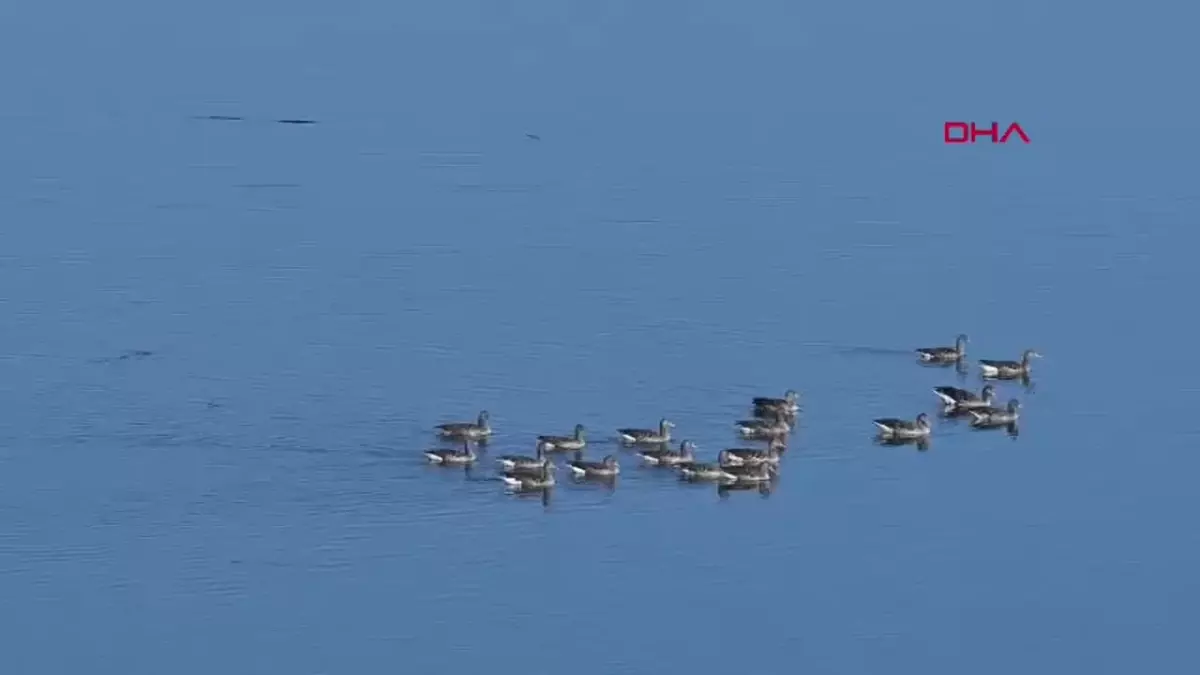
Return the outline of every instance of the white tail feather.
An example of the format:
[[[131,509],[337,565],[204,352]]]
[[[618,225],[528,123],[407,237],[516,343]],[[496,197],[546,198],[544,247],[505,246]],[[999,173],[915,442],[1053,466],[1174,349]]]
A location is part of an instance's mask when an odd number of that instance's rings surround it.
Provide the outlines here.
[[[948,406],[953,406],[957,405],[957,401],[953,398],[939,391],[934,390],[934,393]]]

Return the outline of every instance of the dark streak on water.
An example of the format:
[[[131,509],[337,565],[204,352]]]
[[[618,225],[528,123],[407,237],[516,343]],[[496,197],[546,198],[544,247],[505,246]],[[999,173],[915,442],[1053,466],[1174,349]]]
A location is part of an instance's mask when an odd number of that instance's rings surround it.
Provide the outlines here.
[[[197,115],[192,118],[196,119],[214,121],[245,121],[248,119],[242,116],[224,115]],[[312,125],[317,123],[317,120],[294,118],[276,119],[275,122],[280,124],[295,125]]]
[[[136,359],[144,359],[154,355],[154,352],[147,350],[127,350],[115,356],[101,357],[90,360],[94,363],[112,363]]]

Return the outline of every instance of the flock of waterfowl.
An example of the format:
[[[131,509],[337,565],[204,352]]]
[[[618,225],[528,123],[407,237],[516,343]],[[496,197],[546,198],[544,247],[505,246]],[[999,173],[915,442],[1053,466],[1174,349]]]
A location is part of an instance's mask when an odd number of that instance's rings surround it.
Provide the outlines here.
[[[995,386],[989,383],[984,385],[979,393],[953,386],[938,386],[932,391],[943,403],[942,416],[949,418],[970,416],[973,428],[1006,428],[1012,435],[1016,435],[1021,403],[1013,397],[1002,407],[994,405],[996,398]],[[886,443],[903,443],[915,441],[923,447],[932,432],[932,425],[927,413],[920,413],[915,420],[892,418],[881,418],[873,421],[879,430],[879,439]],[[1032,359],[1041,356],[1036,350],[1026,348],[1020,361],[980,359],[979,364],[981,376],[986,380],[1019,380],[1028,385],[1032,371]],[[915,350],[922,363],[933,365],[955,365],[961,367],[966,357],[967,334],[959,334],[953,347],[944,346],[921,348]]]
[[[656,429],[618,428],[615,436],[622,447],[634,450],[644,465],[675,470],[683,481],[716,483],[721,491],[732,488],[757,488],[765,493],[778,476],[782,458],[800,410],[798,392],[789,389],[782,398],[756,397],[749,401],[753,416],[734,423],[743,440],[765,442],[765,447],[732,447],[721,450],[712,462],[698,461],[695,443],[685,439],[672,449],[674,423],[662,418]],[[589,446],[586,427],[578,423],[570,435],[541,435],[536,438],[534,455],[507,454],[496,457],[497,477],[509,491],[543,492],[555,486],[557,466],[551,457],[564,453],[572,453],[564,465],[575,479],[613,481],[621,472],[619,457],[610,453],[598,461],[584,459],[584,452]],[[953,386],[938,386],[932,391],[942,401],[944,417],[970,417],[975,428],[1005,427],[1014,433],[1021,403],[1014,397],[1003,407],[995,407],[996,389],[990,382],[979,393]],[[440,465],[472,467],[493,433],[489,413],[485,409],[474,422],[453,422],[436,425],[434,430],[441,439],[461,443],[461,447],[428,449],[422,452],[429,462]],[[886,418],[874,419],[880,442],[891,444],[915,442],[923,447],[933,430],[928,414],[922,412],[913,420]],[[1026,349],[1020,361],[979,360],[981,374],[985,380],[1029,380],[1032,358],[1040,356],[1035,350]],[[961,367],[966,355],[967,335],[958,335],[955,346],[916,349],[920,362],[932,365],[957,365]]]
[[[643,465],[676,470],[683,481],[716,483],[719,490],[753,488],[766,492],[777,475],[788,436],[793,431],[800,408],[798,392],[788,391],[783,398],[756,397],[751,401],[752,417],[735,423],[741,437],[749,441],[765,441],[765,447],[740,447],[721,450],[714,462],[702,462],[696,457],[696,445],[688,439],[673,447],[672,431],[676,424],[663,418],[656,428],[619,428],[614,435],[620,446],[635,451]],[[535,439],[535,455],[506,454],[494,458],[499,469],[498,477],[509,491],[528,492],[544,491],[556,485],[555,474],[558,468],[552,458],[556,454],[571,453],[564,466],[576,480],[613,481],[622,471],[617,455],[609,454],[598,460],[586,460],[583,453],[589,444],[585,427],[578,423],[570,435],[541,435]],[[487,410],[480,412],[476,421],[438,424],[434,429],[441,439],[460,442],[462,447],[428,449],[423,454],[433,464],[471,467],[480,457],[475,448],[484,446],[494,433]]]

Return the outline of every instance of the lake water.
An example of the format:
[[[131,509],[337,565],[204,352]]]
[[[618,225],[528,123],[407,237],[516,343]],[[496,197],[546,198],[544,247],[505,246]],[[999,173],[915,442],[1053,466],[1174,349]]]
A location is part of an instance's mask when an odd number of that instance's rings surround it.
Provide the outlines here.
[[[627,673],[1185,673],[1200,620],[1196,354],[1198,171],[1195,5],[1177,3],[832,3],[344,2],[10,3],[0,10],[0,58],[5,64],[0,203],[0,633],[6,673],[43,674]],[[800,389],[806,406],[770,495],[685,485],[608,442],[615,429],[671,419],[707,460],[738,442],[732,428],[753,395],[777,396]],[[504,494],[486,457],[472,473],[424,465],[434,423],[472,418],[487,408],[497,433],[487,453],[531,452],[533,436],[588,426],[593,460],[617,452],[624,470],[613,489],[561,481],[547,502]],[[1025,404],[1018,438],[937,420],[929,450],[874,445],[872,418],[936,412],[935,385],[981,386],[974,358],[1017,359],[1026,347],[1040,350],[1031,388],[999,387]],[[1020,122],[1031,144],[944,146],[945,120]],[[968,332],[969,374],[918,366],[912,348],[950,343]]]

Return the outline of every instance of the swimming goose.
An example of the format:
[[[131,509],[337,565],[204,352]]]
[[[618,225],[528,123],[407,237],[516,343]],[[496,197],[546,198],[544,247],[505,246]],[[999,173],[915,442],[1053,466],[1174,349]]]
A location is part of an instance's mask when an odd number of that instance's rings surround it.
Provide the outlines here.
[[[778,469],[775,465],[766,463],[753,466],[728,466],[724,468],[725,472],[735,477],[737,482],[746,483],[756,483],[769,481],[776,477]]]
[[[559,436],[547,435],[539,436],[537,439],[545,444],[547,450],[578,450],[586,447],[585,433],[586,431],[584,425],[576,423],[573,436]]]
[[[764,419],[740,420],[734,423],[743,437],[763,439],[785,436],[790,433],[791,428],[786,419],[782,418]]]
[[[1021,361],[980,360],[979,363],[983,377],[1009,379],[1029,375],[1032,369],[1031,358],[1042,356],[1034,349],[1026,349],[1023,353]]]
[[[757,413],[774,412],[774,413],[793,414],[799,411],[798,396],[800,395],[794,390],[788,390],[783,398],[755,397],[752,401],[752,405]]]
[[[490,417],[489,412],[485,410],[480,412],[476,422],[454,422],[441,424],[434,427],[441,437],[468,439],[474,440],[490,436],[492,432],[489,421]]]
[[[665,418],[660,420],[658,430],[626,428],[618,429],[617,432],[622,441],[629,444],[658,444],[670,442],[670,429],[676,426]]]
[[[943,346],[937,347],[919,348],[915,350],[921,360],[925,362],[942,363],[948,363],[958,361],[965,357],[968,338],[966,334],[961,334],[957,336],[954,347],[947,347]]]
[[[754,418],[771,422],[782,422],[786,424],[791,428],[795,425],[798,413],[777,410],[766,408],[755,408],[752,413]]]
[[[723,451],[728,454],[727,465],[738,466],[754,466],[765,463],[779,464],[782,454],[786,446],[780,437],[772,438],[766,450],[751,448],[733,448]]]
[[[950,386],[943,386],[935,387],[933,391],[944,403],[947,412],[989,407],[994,403],[994,387],[989,384],[984,386],[978,395],[968,390]]]
[[[732,482],[736,480],[736,476],[726,471],[725,468],[729,461],[728,451],[722,450],[718,455],[718,463],[694,463],[679,466],[681,478],[686,480],[701,481],[721,481]]]
[[[533,470],[540,471],[544,463],[544,449],[545,443],[539,440],[536,446],[536,456],[532,457],[519,455],[503,455],[495,459],[505,471]]]
[[[533,490],[544,489],[555,485],[554,466],[547,457],[543,462],[537,473],[506,474],[501,477],[507,488],[518,490]]]
[[[576,476],[594,476],[607,477],[619,474],[619,464],[615,456],[611,455],[605,456],[603,460],[598,462],[592,461],[586,461],[582,459],[582,451],[576,451],[575,459],[566,464],[573,471]]]
[[[1017,399],[1011,399],[1004,408],[991,407],[967,411],[975,418],[971,421],[973,426],[1002,426],[1014,423],[1018,420],[1020,404]]]
[[[462,450],[438,449],[427,450],[423,452],[430,462],[438,464],[469,464],[475,462],[477,458],[475,453],[468,442],[464,442]]]
[[[917,417],[915,421],[911,421],[894,418],[881,418],[872,421],[880,430],[880,436],[884,438],[922,438],[929,435],[931,431],[931,426],[927,414],[921,413]]]
[[[691,464],[694,460],[694,443],[688,440],[683,440],[678,451],[667,449],[648,450],[637,453],[648,464],[663,466],[676,466],[682,464]]]

